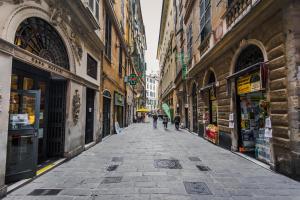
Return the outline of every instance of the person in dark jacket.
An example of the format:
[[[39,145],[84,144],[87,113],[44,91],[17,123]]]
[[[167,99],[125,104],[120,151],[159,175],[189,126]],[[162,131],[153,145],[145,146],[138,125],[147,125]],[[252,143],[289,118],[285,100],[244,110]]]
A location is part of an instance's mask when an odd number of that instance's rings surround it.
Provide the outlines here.
[[[152,118],[153,116],[153,128],[156,129],[157,127],[157,123],[158,117],[156,113],[154,114],[153,114]]]
[[[168,121],[169,121],[168,116],[165,115],[163,119],[164,128],[167,129]]]
[[[175,118],[174,116],[174,121],[176,130],[179,130],[180,123],[181,119],[179,115],[180,114],[176,114]]]

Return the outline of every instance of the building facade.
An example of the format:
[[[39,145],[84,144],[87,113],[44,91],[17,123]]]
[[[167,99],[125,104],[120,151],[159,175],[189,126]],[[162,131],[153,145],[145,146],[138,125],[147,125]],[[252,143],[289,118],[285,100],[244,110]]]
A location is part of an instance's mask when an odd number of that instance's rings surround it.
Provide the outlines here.
[[[187,0],[183,1],[176,1],[179,11],[181,2],[183,6],[183,18],[184,24],[183,28],[185,40],[185,55],[192,60],[187,63],[187,78],[186,93],[188,116],[190,123],[189,129],[210,141],[225,148],[254,158],[269,165],[274,170],[296,179],[300,179],[299,166],[300,159],[299,120],[299,28],[296,23],[299,19],[299,14],[300,5],[298,1],[260,0],[216,1],[208,0]],[[192,54],[188,51],[190,47]]]
[[[148,110],[153,111],[157,111],[158,107],[158,91],[159,77],[157,74],[153,73],[146,75],[146,92],[147,102],[146,106]]]
[[[37,165],[49,159],[63,157],[70,158],[83,151],[88,145],[95,144],[101,137],[101,130],[99,110],[100,89],[100,68],[102,64],[102,52],[104,48],[103,37],[99,27],[103,25],[100,10],[101,4],[97,1],[78,1],[70,3],[69,1],[43,0],[39,1],[0,1],[0,8],[1,17],[0,24],[2,28],[0,32],[0,59],[2,64],[1,71],[1,100],[0,105],[1,109],[0,116],[1,120],[0,161],[0,196],[4,196],[6,189],[5,184],[36,175]]]
[[[176,52],[175,33],[174,26],[175,28],[174,15],[175,11],[174,10],[173,1],[169,0],[164,0],[162,8],[162,16],[160,24],[160,30],[158,46],[157,53],[157,59],[159,60],[160,74],[159,90],[160,102],[159,104],[161,105],[165,103],[170,107],[171,115],[171,119],[175,115],[177,104],[177,97],[175,93],[175,83],[174,83],[176,72],[176,57],[177,53]]]

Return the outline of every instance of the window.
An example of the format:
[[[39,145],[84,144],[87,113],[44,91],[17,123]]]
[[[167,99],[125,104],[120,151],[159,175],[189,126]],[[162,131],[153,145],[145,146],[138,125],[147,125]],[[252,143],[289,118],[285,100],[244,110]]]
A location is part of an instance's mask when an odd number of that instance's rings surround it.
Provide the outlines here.
[[[110,59],[111,61],[111,51],[112,29],[112,25],[110,17],[109,17],[107,13],[106,15],[106,19],[105,36],[105,53],[109,60]]]
[[[89,7],[91,11],[97,20],[99,21],[99,0],[89,0]]]
[[[87,57],[87,75],[88,75],[93,78],[96,79],[97,79],[97,65],[98,65],[96,60],[94,59],[88,54]]]
[[[187,44],[188,56],[189,62],[192,58],[192,46],[193,38],[192,33],[193,35],[192,30],[192,24],[190,24],[188,29],[187,36]]]
[[[201,41],[205,40],[208,35],[211,31],[211,5],[210,0],[202,0],[200,3],[200,29]]]
[[[119,50],[119,76],[122,76],[122,71],[123,59],[123,55],[122,48],[120,45]]]

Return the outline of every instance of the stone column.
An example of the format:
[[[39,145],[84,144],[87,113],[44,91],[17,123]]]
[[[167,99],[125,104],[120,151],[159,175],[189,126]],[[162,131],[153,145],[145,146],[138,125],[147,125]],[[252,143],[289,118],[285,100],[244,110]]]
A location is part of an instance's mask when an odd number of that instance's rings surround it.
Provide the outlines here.
[[[7,146],[8,125],[9,113],[10,89],[11,82],[12,62],[12,57],[8,55],[1,52],[0,53],[0,61],[1,65],[0,70],[0,119],[1,123],[0,130],[0,198],[4,196],[6,193],[5,177],[6,169]]]

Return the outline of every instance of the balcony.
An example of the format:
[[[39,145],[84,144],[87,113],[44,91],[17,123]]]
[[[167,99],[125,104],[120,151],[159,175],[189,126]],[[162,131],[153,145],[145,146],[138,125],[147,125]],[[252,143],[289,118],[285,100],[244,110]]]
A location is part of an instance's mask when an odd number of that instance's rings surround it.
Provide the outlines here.
[[[257,4],[260,0],[228,0],[228,6],[227,11],[225,14],[227,25],[229,27],[233,26],[235,24],[241,19],[250,11],[253,6]]]

